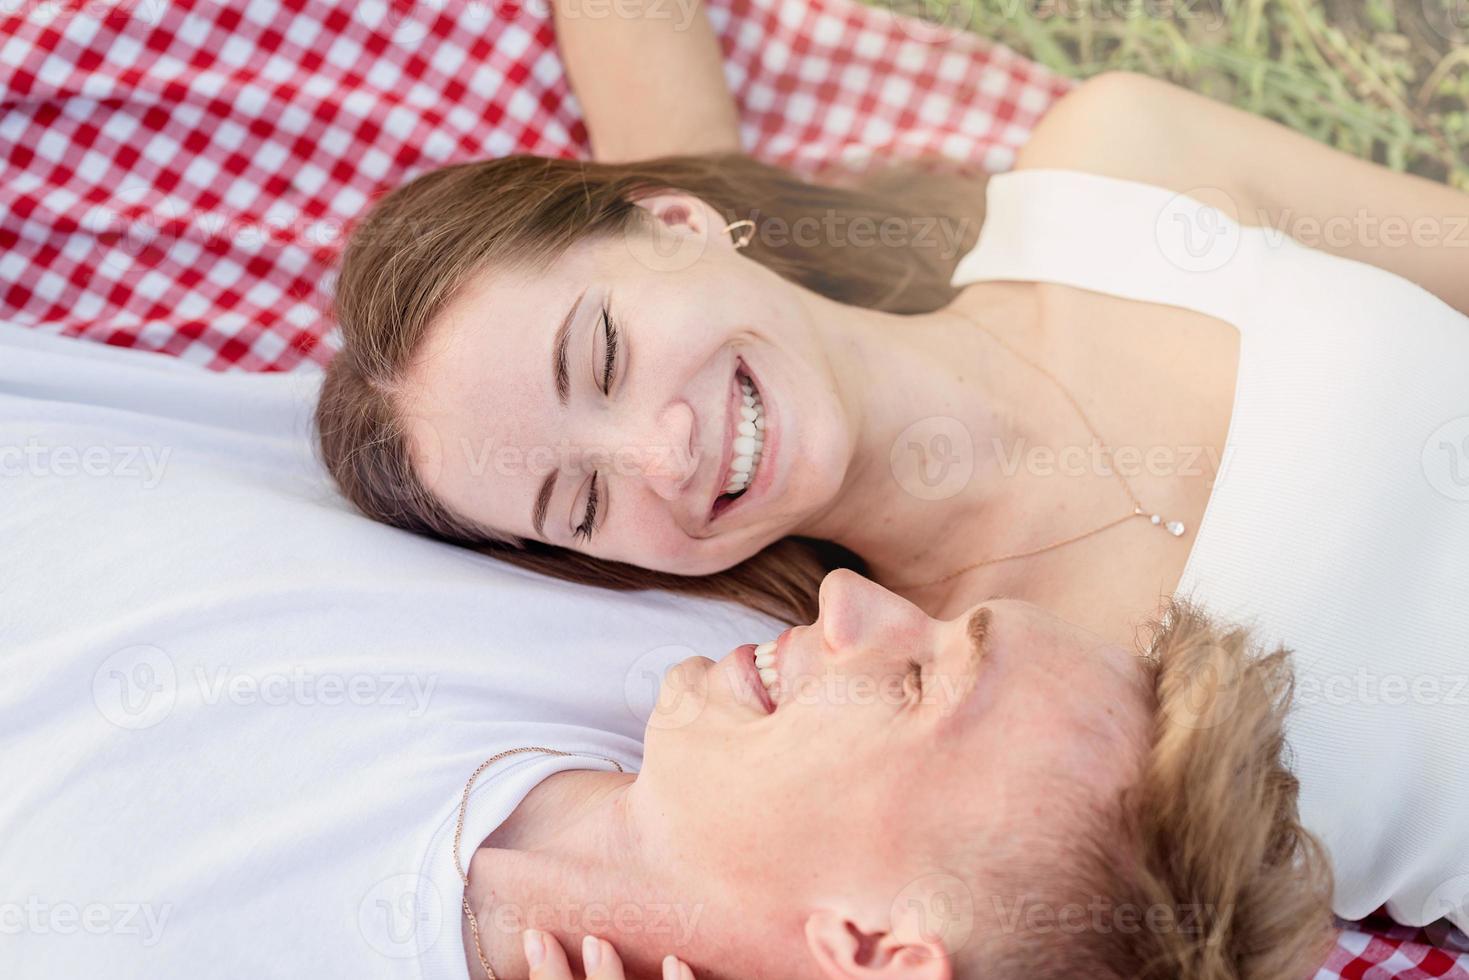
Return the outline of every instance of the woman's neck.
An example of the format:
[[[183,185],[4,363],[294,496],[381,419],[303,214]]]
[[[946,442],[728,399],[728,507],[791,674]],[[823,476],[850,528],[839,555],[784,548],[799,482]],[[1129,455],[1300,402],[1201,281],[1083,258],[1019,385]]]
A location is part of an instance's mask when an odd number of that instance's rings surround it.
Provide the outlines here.
[[[830,342],[843,399],[855,436],[848,477],[832,506],[800,534],[836,542],[862,556],[878,581],[897,582],[934,577],[1021,539],[1028,515],[1036,513],[1037,487],[1015,463],[1018,448],[1076,441],[1078,422],[1050,384],[1010,351],[1044,365],[1052,360],[1035,290],[1016,284],[998,283],[967,291],[954,305],[931,314],[896,316],[832,305]]]

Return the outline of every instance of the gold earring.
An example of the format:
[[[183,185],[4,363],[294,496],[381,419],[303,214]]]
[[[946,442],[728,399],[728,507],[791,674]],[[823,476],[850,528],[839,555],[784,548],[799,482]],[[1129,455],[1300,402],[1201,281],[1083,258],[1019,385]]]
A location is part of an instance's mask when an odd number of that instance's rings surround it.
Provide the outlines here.
[[[754,221],[749,219],[744,219],[728,223],[723,230],[726,234],[736,229],[740,230],[734,237],[733,245],[736,250],[741,249],[747,246],[753,238],[756,226]]]

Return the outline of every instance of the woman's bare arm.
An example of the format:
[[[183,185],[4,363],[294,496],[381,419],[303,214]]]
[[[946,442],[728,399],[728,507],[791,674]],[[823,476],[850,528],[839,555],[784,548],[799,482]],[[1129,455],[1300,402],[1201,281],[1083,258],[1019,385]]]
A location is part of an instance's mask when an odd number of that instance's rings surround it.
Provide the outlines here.
[[[1054,167],[1085,170],[1189,193],[1230,212],[1242,224],[1273,228],[1315,248],[1379,266],[1420,284],[1462,312],[1469,313],[1469,195],[1431,180],[1398,173],[1337,151],[1286,127],[1160,81],[1127,73],[1111,73],[1091,79],[1058,102],[1042,121],[1017,160],[1017,167]]]
[[[595,160],[621,162],[671,154],[737,151],[741,148],[736,104],[724,78],[721,50],[701,0],[554,0],[557,39],[573,90],[582,106]]]

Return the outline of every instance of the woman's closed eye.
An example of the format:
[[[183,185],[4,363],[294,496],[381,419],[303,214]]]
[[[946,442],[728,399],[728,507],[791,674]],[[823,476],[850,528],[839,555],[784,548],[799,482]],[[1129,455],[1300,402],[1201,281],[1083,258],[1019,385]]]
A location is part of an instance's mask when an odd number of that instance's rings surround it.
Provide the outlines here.
[[[574,540],[583,543],[587,542],[600,525],[604,511],[599,474],[593,473],[587,486],[585,507],[582,520],[574,530]]]
[[[609,395],[617,365],[620,342],[620,334],[616,324],[611,318],[608,306],[604,303],[601,312],[600,323],[601,329],[596,331],[602,347],[601,357],[597,356],[594,348],[593,367],[601,367],[595,384],[604,395]],[[574,529],[573,540],[586,544],[601,525],[606,506],[605,489],[600,474],[594,472],[588,482],[582,520]]]
[[[609,395],[616,367],[620,341],[620,335],[616,325],[610,316],[609,308],[604,304],[601,315],[601,330],[598,331],[603,349],[603,353],[600,359],[600,377],[597,385],[604,395]]]

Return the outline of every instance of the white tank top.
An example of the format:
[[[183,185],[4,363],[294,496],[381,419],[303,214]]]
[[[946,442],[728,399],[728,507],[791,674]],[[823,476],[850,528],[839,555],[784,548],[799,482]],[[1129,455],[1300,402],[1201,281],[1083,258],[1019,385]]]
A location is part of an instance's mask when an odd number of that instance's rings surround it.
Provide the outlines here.
[[[1300,815],[1331,853],[1337,878],[1334,911],[1355,920],[1384,905],[1399,922],[1420,926],[1444,917],[1469,930],[1469,319],[1427,291],[1394,273],[1307,247],[1270,227],[1247,227],[1191,197],[1149,185],[1073,171],[1026,169],[992,177],[982,238],[955,269],[954,285],[990,280],[1043,281],[1193,310],[1232,324],[1240,333],[1238,378],[1225,455],[1178,590],[1221,617],[1255,626],[1263,642],[1293,648],[1299,689],[1288,729],[1293,769],[1301,779]]]

